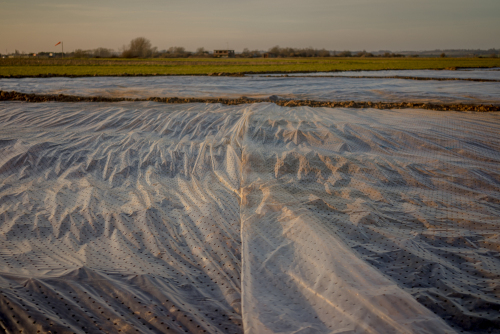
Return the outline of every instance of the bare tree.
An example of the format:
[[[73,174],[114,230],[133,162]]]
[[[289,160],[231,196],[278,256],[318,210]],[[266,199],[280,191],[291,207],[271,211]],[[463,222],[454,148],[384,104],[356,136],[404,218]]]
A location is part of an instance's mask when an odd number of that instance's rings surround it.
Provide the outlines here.
[[[86,58],[88,57],[87,52],[81,49],[76,49],[73,54],[73,57],[76,58]]]
[[[201,47],[197,48],[195,55],[200,56],[201,56],[205,54],[205,51],[204,47]]]
[[[151,43],[147,38],[143,37],[139,37],[132,40],[129,45],[122,53],[122,57],[129,58],[145,58],[152,57],[156,51],[156,46],[154,49],[151,44]]]
[[[261,52],[258,50],[255,50],[251,51],[251,57],[261,57]]]
[[[112,50],[110,49],[99,47],[93,51],[93,56],[99,58],[107,58],[111,57],[112,53],[111,54]]]
[[[330,52],[323,48],[324,49],[318,50],[317,51],[317,56],[320,57],[329,57],[331,55]]]
[[[171,47],[168,49],[168,53],[172,56],[175,57],[182,57],[186,56],[187,53],[184,47],[179,47],[173,46],[175,47]]]
[[[281,50],[279,46],[280,45],[277,45],[269,49],[269,53],[275,55],[275,56],[279,56],[281,52]]]

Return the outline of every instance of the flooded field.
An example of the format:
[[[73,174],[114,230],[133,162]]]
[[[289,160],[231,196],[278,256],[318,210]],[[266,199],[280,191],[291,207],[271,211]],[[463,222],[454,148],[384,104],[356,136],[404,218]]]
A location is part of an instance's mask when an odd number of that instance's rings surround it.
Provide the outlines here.
[[[0,325],[5,332],[48,333],[409,333],[500,333],[500,112],[470,113],[451,111],[284,107],[269,102],[232,106],[200,103],[168,104],[149,102],[81,103],[1,101],[0,106]],[[0,79],[0,90],[28,93],[120,97],[270,97],[331,100],[500,103],[500,82],[485,82],[350,78],[177,77]],[[449,71],[460,77],[499,78],[496,71]],[[417,77],[424,70],[406,74]]]

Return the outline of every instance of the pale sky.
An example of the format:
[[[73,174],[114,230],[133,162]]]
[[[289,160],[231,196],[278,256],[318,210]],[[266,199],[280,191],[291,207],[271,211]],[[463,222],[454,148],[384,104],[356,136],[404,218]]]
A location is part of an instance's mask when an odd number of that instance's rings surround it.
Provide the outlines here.
[[[133,0],[0,0],[0,53],[19,51],[33,52],[61,50],[53,45],[59,41],[64,41],[65,51],[105,47],[117,50],[135,37],[146,37],[159,49],[167,49],[172,46],[183,46],[188,50],[194,51],[198,46],[209,50],[230,48],[240,52],[244,47],[265,50],[273,46],[325,48],[329,50],[390,50],[394,51],[462,48],[473,49],[500,48],[500,0]]]

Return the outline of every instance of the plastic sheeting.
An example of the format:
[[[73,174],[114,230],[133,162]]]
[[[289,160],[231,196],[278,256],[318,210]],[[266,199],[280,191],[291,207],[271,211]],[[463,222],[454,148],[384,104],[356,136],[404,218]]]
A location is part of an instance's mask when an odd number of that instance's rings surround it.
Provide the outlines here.
[[[271,104],[232,106],[195,104],[169,105],[150,103],[51,103],[31,104],[3,102],[0,108],[0,324],[6,332],[92,333],[101,331],[132,333],[208,332],[213,333],[407,333],[498,332],[500,297],[500,190],[500,113],[480,114],[402,110],[284,108]]]
[[[24,93],[55,94],[67,94],[71,95],[138,98],[159,97],[191,97],[200,98],[207,97],[236,98],[243,96],[258,98],[266,98],[274,94],[282,98],[319,100],[326,101],[346,101],[399,102],[403,101],[445,103],[500,103],[500,82],[436,81],[420,81],[400,79],[332,78],[294,78],[230,77],[160,76],[158,77],[94,77],[72,78],[42,78],[0,79],[0,89],[8,91],[12,90]],[[359,72],[348,72],[352,75],[358,75]]]
[[[353,71],[331,72],[294,73],[286,74],[289,76],[347,76],[376,76],[380,77],[401,76],[411,77],[434,78],[447,78],[470,79],[477,79],[500,80],[500,69],[496,68],[490,69],[480,69],[458,70],[388,70],[366,71]],[[256,74],[254,76],[281,76],[284,74]]]

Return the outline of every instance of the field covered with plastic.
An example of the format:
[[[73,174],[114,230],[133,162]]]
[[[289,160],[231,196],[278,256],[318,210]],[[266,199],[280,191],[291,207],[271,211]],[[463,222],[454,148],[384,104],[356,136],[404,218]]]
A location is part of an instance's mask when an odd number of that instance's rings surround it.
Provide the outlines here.
[[[40,78],[0,79],[0,89],[6,91],[12,90],[24,93],[57,94],[88,96],[142,98],[154,97],[205,98],[213,97],[228,98],[237,98],[243,96],[254,98],[262,98],[274,95],[284,99],[306,99],[324,101],[369,101],[398,102],[403,101],[445,103],[493,103],[500,104],[499,82],[441,81],[429,80],[421,81],[393,78],[359,78],[327,77],[270,77],[250,76],[246,77],[172,76],[170,77],[94,77],[72,78]],[[469,71],[465,77],[471,77],[500,80],[500,71]],[[406,72],[400,75],[431,75],[424,72],[441,72],[441,76],[453,73],[462,73],[462,71],[412,71],[417,74]],[[343,72],[352,75],[363,75],[363,72]],[[388,76],[394,74],[389,72]]]
[[[200,103],[170,104],[151,102],[78,103],[1,101],[0,106],[0,328],[7,333],[282,333],[500,333],[500,114],[406,109],[387,110],[338,108],[284,107],[268,102],[233,106]],[[414,101],[500,103],[500,82],[488,82],[358,78],[168,77],[128,78],[0,78],[0,90],[42,94],[68,94],[85,96],[172,97],[254,97],[271,96],[319,100]],[[476,70],[468,74],[474,78],[495,79],[498,72]]]

